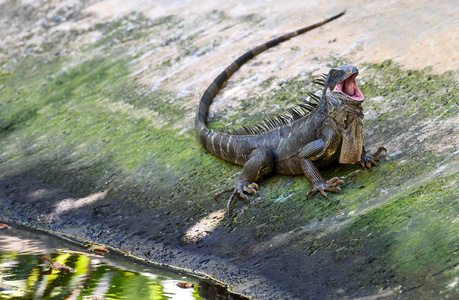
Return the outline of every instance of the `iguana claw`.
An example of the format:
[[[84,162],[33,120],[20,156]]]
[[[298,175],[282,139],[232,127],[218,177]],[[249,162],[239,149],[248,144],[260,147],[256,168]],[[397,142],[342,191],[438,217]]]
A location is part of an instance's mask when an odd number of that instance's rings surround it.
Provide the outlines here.
[[[340,184],[345,184],[343,180],[342,180],[337,177],[332,178],[325,182],[325,181],[314,184],[313,189],[307,192],[307,198],[308,200],[310,195],[311,196],[315,194],[316,192],[320,192],[325,198],[329,198],[326,192],[324,191],[338,191],[342,193],[342,190],[337,186]]]
[[[247,194],[253,194],[256,196],[258,196],[256,191],[260,189],[256,183],[250,183],[244,180],[238,180],[236,183],[234,188],[230,189],[224,190],[214,195],[215,200],[218,202],[218,197],[226,193],[232,192],[227,204],[227,210],[230,217],[232,215],[232,211],[231,207],[236,196],[237,195],[242,198],[248,201],[249,200]]]
[[[377,160],[378,161],[380,160],[378,156],[383,151],[387,152],[386,148],[382,147],[380,147],[374,154],[369,156],[365,155],[362,155],[362,159],[360,162],[360,163],[363,168],[368,168],[370,171],[372,167],[373,166],[378,166]]]

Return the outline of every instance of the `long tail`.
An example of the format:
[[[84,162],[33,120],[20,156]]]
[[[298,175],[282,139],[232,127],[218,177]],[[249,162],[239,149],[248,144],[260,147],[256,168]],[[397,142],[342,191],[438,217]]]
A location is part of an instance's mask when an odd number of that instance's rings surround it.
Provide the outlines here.
[[[301,34],[321,26],[338,18],[344,15],[346,11],[343,12],[323,21],[281,36],[274,39],[247,52],[241,56],[226,68],[212,83],[205,92],[200,101],[195,120],[196,131],[201,142],[205,144],[205,137],[209,131],[206,125],[206,120],[209,107],[213,99],[225,82],[229,78],[244,64],[249,60],[261,53],[281,43]]]

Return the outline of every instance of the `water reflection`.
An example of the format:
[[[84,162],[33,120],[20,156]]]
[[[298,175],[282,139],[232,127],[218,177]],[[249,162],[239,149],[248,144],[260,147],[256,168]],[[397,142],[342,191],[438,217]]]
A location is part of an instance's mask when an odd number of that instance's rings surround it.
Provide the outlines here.
[[[168,270],[154,269],[148,265],[111,253],[106,256],[87,252],[84,248],[74,243],[45,234],[41,234],[12,227],[7,230],[0,231],[0,299],[84,299],[88,300],[121,299],[213,299],[222,297],[228,299],[246,299],[235,295],[230,295],[222,287],[213,285],[208,282],[195,278],[172,273]],[[53,264],[66,266],[75,272],[63,272],[49,267]],[[181,288],[177,285],[182,282],[191,283],[189,288]],[[49,258],[50,262],[44,258]]]

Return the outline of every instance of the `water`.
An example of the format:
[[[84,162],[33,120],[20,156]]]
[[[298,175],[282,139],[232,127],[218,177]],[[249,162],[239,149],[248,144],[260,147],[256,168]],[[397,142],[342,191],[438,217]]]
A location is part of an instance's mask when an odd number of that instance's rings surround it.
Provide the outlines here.
[[[84,247],[73,242],[57,238],[51,235],[12,226],[6,230],[0,230],[0,299],[79,299],[92,300],[115,299],[184,299],[246,299],[238,295],[230,294],[220,285],[213,283],[206,279],[201,279],[167,269],[155,268],[148,264],[111,252],[105,255],[89,251]],[[74,272],[64,272],[50,269],[50,263],[38,257],[49,257],[53,263],[58,263],[74,269]],[[193,286],[189,288],[182,288],[177,285],[186,284]]]

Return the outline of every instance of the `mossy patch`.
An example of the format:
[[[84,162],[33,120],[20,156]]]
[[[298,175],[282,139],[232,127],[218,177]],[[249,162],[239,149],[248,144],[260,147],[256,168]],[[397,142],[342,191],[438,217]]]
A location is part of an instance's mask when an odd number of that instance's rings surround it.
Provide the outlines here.
[[[447,118],[458,113],[459,109],[459,91],[457,83],[457,74],[453,70],[440,75],[432,75],[428,67],[422,70],[403,70],[398,66],[393,64],[390,59],[378,65],[368,65],[370,72],[365,78],[365,84],[362,88],[363,93],[368,97],[385,96],[394,106],[399,108],[404,107],[404,115],[409,116],[415,113],[421,113],[430,116],[434,115],[443,118]],[[375,102],[367,106],[369,108],[381,109],[381,103]]]
[[[328,247],[334,254],[334,260],[348,264],[353,261],[358,264],[352,264],[355,272],[363,273],[361,284],[368,281],[382,288],[399,285],[410,294],[414,288],[420,289],[415,293],[428,295],[432,297],[439,296],[438,292],[452,294],[452,290],[443,290],[445,280],[452,280],[457,274],[455,267],[459,262],[457,251],[459,244],[457,237],[459,226],[457,222],[458,209],[457,202],[459,194],[456,189],[458,172],[455,174],[427,181],[414,186],[383,205],[370,211],[359,217],[349,226],[336,233],[323,238],[318,241],[319,248]]]
[[[35,61],[30,59],[20,64],[16,70],[1,78],[4,89],[0,119],[3,150],[1,159],[3,163],[57,155],[74,167],[95,159],[112,160],[111,167],[128,173],[140,167],[155,152],[157,159],[162,159],[160,166],[171,165],[170,158],[167,153],[172,150],[163,144],[167,140],[177,148],[181,143],[177,139],[184,139],[170,128],[182,115],[179,98],[175,103],[170,103],[169,94],[156,91],[153,96],[139,93],[134,85],[128,83],[126,61],[110,59],[103,59],[99,57],[82,63],[70,68],[62,68],[62,61]]]

